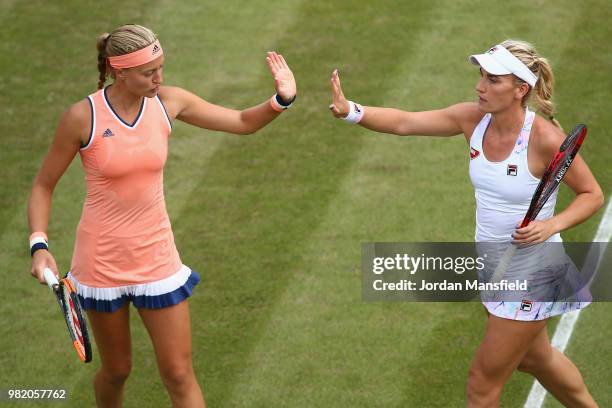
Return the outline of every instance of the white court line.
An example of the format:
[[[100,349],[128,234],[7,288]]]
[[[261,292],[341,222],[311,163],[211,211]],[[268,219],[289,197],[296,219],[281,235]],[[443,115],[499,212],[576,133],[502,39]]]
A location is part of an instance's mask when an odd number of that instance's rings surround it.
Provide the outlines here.
[[[581,311],[581,309],[576,311],[564,314],[561,319],[551,341],[551,345],[563,353],[568,343]],[[595,237],[593,242],[609,242],[612,235],[612,202],[608,199],[608,205],[600,223]],[[537,380],[535,379],[523,408],[540,408],[543,404],[547,392]],[[596,272],[606,247],[601,249],[595,269]]]

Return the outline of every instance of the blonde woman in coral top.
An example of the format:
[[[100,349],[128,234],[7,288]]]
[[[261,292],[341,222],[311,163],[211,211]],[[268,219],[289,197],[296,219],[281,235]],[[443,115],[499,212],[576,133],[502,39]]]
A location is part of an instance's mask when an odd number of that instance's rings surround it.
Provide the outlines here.
[[[129,324],[129,302],[133,303],[147,328],[154,347],[161,376],[175,407],[204,407],[204,399],[192,368],[190,323],[187,299],[200,279],[198,273],[183,264],[176,248],[163,194],[163,169],[167,158],[168,140],[175,119],[203,128],[238,134],[251,134],[265,126],[291,105],[296,95],[296,84],[292,73],[282,56],[274,52],[268,53],[267,62],[275,81],[276,94],[259,105],[240,111],[214,105],[179,87],[163,86],[164,52],[153,31],[138,25],[125,25],[98,38],[99,90],[71,106],[62,116],[52,145],[35,180],[29,201],[30,244],[32,257],[32,275],[42,283],[44,268],[49,267],[58,276],[58,269],[49,248],[46,232],[49,220],[53,190],[76,154],[80,154],[86,176],[87,194],[77,231],[75,247],[68,277],[74,284],[92,327],[101,362],[93,382],[98,406],[121,406],[125,382],[131,370],[131,346]],[[103,87],[108,75],[113,78],[112,84]]]

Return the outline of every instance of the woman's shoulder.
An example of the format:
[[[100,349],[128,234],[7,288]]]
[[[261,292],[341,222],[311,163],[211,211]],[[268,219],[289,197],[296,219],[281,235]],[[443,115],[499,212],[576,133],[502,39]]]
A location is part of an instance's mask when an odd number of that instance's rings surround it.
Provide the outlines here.
[[[200,99],[198,96],[180,87],[174,86],[161,86],[159,91],[158,96],[164,105],[170,118],[172,119],[176,118],[185,107],[192,105]]]
[[[462,102],[464,103],[459,103],[450,107],[452,110],[454,115],[457,119],[468,141],[475,129],[486,114],[486,113],[479,109],[477,102]]]
[[[84,98],[68,107],[63,113],[59,125],[59,132],[61,136],[75,143],[85,143],[89,136],[92,120],[92,108],[88,99]]]
[[[159,91],[158,96],[164,101],[168,100],[172,100],[186,93],[187,91],[182,88],[175,86],[171,86],[161,85]]]
[[[530,142],[536,150],[547,156],[556,153],[563,142],[565,138],[564,131],[550,121],[541,116],[536,114],[532,127],[530,138]]]
[[[70,124],[78,126],[81,125],[89,125],[91,118],[91,104],[87,98],[83,98],[77,102],[72,104],[65,110],[63,115],[63,119]]]

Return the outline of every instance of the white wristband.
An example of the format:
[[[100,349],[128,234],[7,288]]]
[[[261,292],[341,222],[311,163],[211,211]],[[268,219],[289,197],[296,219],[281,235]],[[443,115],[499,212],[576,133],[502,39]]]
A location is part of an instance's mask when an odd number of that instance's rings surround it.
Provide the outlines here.
[[[48,245],[48,241],[43,237],[41,236],[37,236],[39,237],[34,237],[34,238],[30,240],[30,248],[32,248],[35,244],[39,243],[43,243],[47,245]]]
[[[48,242],[46,235],[47,234],[39,233],[35,233],[30,236],[30,252],[32,256],[36,251],[40,249],[44,249],[48,250],[49,247]]]
[[[295,96],[294,98],[288,105],[284,105],[279,102],[280,97],[276,94],[272,96],[270,100],[270,104],[273,109],[274,110],[278,112],[282,112],[290,107],[295,99]]]
[[[363,106],[359,104],[352,101],[348,101],[349,105],[349,111],[348,115],[344,118],[343,119],[348,122],[354,124],[358,124],[362,119],[364,114],[364,110]]]

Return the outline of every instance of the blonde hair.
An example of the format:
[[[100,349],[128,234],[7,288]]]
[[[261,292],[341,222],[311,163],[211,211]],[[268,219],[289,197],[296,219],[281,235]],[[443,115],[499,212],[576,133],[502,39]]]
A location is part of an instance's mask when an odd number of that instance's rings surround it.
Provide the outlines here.
[[[534,103],[536,110],[546,117],[556,126],[562,129],[560,123],[554,118],[555,108],[552,98],[554,83],[554,78],[551,66],[548,60],[540,56],[533,45],[524,41],[508,39],[500,44],[516,57],[532,71],[536,75],[538,79],[534,89],[530,89],[523,99],[522,103],[524,107],[531,96],[533,92]],[[518,83],[523,83],[523,80],[516,78]]]
[[[110,33],[104,33],[98,36],[97,40],[99,80],[98,85],[98,89],[102,89],[109,73],[107,63],[107,57],[122,55],[144,48],[156,41],[157,37],[150,29],[136,24],[128,24],[119,27]]]

